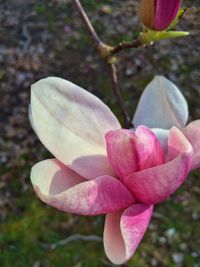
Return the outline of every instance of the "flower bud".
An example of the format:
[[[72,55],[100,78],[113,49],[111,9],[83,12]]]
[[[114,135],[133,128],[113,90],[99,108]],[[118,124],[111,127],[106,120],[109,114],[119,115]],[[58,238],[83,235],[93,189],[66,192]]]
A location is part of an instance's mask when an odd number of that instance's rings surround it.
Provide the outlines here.
[[[140,13],[141,20],[144,25],[145,26],[150,29],[156,31],[162,31],[168,28],[170,24],[174,21],[178,13],[179,9],[181,5],[181,0],[141,0]]]

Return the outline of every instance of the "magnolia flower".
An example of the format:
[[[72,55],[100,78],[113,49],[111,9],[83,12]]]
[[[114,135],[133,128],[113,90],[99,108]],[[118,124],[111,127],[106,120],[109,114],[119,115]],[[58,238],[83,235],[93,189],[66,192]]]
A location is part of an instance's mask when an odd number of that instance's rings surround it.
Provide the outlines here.
[[[181,5],[181,0],[166,0],[168,1],[162,0],[141,0],[140,13],[141,20],[144,25],[148,28],[155,31],[162,31],[168,28],[170,24],[174,21],[177,15]]]
[[[146,89],[141,99],[134,118],[134,122],[137,127],[133,130],[122,129],[118,121],[109,108],[96,97],[78,86],[60,78],[51,77],[39,81],[32,86],[31,95],[30,118],[34,130],[41,141],[55,158],[42,161],[33,166],[31,173],[31,180],[36,193],[42,201],[60,210],[85,215],[91,215],[106,214],[104,233],[104,246],[107,257],[115,264],[121,264],[127,261],[134,253],[146,231],[152,215],[153,206],[167,199],[184,181],[190,169],[198,167],[200,163],[199,149],[200,143],[197,138],[199,120],[182,130],[187,118],[187,104],[178,89],[170,81],[158,76]]]

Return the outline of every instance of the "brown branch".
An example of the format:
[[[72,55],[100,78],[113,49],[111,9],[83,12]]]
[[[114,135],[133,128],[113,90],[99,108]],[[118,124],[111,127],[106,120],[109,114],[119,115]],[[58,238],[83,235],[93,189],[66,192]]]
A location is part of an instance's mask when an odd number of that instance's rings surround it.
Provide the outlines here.
[[[90,21],[90,20],[87,15],[80,1],[78,0],[73,0],[74,4],[75,4],[76,8],[80,15],[84,24],[96,48],[100,51],[105,44],[101,41],[95,30]]]
[[[101,57],[104,59],[109,66],[112,84],[112,89],[113,93],[116,98],[122,113],[123,118],[125,127],[128,128],[132,125],[131,124],[128,113],[126,110],[124,103],[118,84],[117,72],[115,63],[116,61],[115,54],[122,50],[127,46],[126,48],[131,47],[130,44],[123,42],[118,45],[119,46],[113,47],[112,47],[102,42],[97,34],[88,17],[84,9],[79,0],[73,0],[74,3],[77,10],[80,15],[93,43]],[[132,43],[132,47],[136,47],[136,43],[139,47],[139,40],[138,42],[137,40],[135,44]]]
[[[128,114],[124,105],[124,102],[119,88],[118,83],[117,71],[115,63],[110,63],[112,64],[109,64],[110,69],[110,73],[112,85],[112,89],[113,93],[116,97],[118,104],[120,107],[124,121],[124,124],[125,128],[130,128],[132,125]]]
[[[140,37],[137,38],[137,39],[131,42],[127,42],[123,41],[116,46],[112,48],[110,52],[111,52],[111,55],[115,55],[121,51],[128,48],[136,48],[144,46],[144,44],[142,42]]]
[[[86,28],[94,44],[98,51],[100,51],[101,55],[101,56],[109,58],[115,55],[122,50],[129,48],[136,48],[140,47],[144,45],[139,37],[135,40],[131,42],[127,42],[123,41],[114,47],[112,47],[102,42],[91,23],[89,18],[86,13],[80,1],[78,0],[73,0],[74,4],[75,4],[76,8],[79,13]]]

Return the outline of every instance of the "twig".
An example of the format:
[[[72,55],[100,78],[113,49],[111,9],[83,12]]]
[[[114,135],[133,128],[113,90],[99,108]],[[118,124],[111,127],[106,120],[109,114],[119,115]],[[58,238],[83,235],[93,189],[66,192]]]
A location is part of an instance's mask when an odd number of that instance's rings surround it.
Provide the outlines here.
[[[118,84],[117,70],[116,67],[115,63],[110,63],[110,73],[112,84],[112,89],[113,93],[116,97],[118,103],[121,109],[123,118],[124,120],[125,128],[130,128],[132,125],[128,114],[124,105],[124,102],[122,98]]]
[[[93,235],[87,236],[82,235],[78,234],[74,234],[76,235],[72,235],[68,237],[67,238],[57,242],[50,245],[46,245],[45,247],[50,250],[54,250],[58,248],[59,247],[65,246],[71,242],[76,241],[91,241],[102,242],[102,238],[98,236]]]
[[[131,42],[127,42],[123,41],[116,46],[111,49],[111,54],[114,55],[115,55],[121,51],[128,48],[137,48],[145,45],[142,43],[140,38],[138,37],[137,39]]]
[[[104,46],[103,42],[100,39],[90,21],[90,20],[87,15],[82,5],[79,0],[73,0],[74,3],[82,19],[83,23],[84,23],[87,30],[94,44],[98,51],[99,50],[100,50],[102,46]]]
[[[121,42],[117,45],[114,47],[112,47],[108,45],[101,41],[90,21],[80,1],[78,0],[73,0],[74,3],[82,19],[91,38],[95,46],[104,58],[105,57],[109,58],[115,55],[119,52],[125,49],[130,48],[136,48],[140,47],[144,45],[141,41],[140,37],[139,37],[135,40],[131,42],[124,42],[126,41]]]
[[[106,62],[109,65],[112,84],[112,91],[116,98],[118,103],[121,110],[124,121],[125,128],[129,128],[131,124],[130,121],[128,113],[126,110],[124,103],[118,84],[117,74],[115,62],[115,54],[122,50],[126,48],[124,47],[129,45],[126,43],[121,43],[117,46],[116,47],[112,47],[102,42],[97,34],[88,17],[84,9],[79,0],[73,0],[77,10],[78,11],[93,42],[93,43],[100,55]],[[139,41],[138,44],[139,46]]]

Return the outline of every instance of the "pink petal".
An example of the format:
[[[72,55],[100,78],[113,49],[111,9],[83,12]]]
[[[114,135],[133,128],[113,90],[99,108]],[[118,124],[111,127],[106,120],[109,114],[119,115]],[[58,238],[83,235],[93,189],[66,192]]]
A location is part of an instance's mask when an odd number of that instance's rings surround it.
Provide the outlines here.
[[[123,179],[127,177],[130,174],[137,171],[155,166],[162,164],[164,161],[164,157],[159,141],[151,130],[144,126],[139,126],[135,132],[131,130],[121,130],[111,131],[106,134],[107,153],[110,162],[113,168],[118,176]]]
[[[154,26],[155,30],[160,31],[164,30],[173,22],[176,17],[178,12],[181,5],[181,0],[156,0],[156,8]]]
[[[193,147],[194,153],[192,161],[192,165],[191,168],[194,169],[195,169],[200,167],[200,120],[196,120],[191,123],[185,128],[184,127],[183,132],[186,137],[192,145]]]
[[[107,160],[104,134],[111,130],[120,128],[119,123],[109,108],[100,100],[95,96],[74,84],[59,78],[51,77],[39,81],[32,86],[31,95],[31,103],[30,112],[31,122],[34,129],[41,141],[52,154],[60,161],[87,179],[91,179],[108,174],[112,175],[113,172]]]
[[[99,177],[93,180],[87,181],[55,159],[51,159],[40,162],[33,167],[31,173],[31,180],[37,194],[41,200],[51,206],[63,211],[86,215],[93,215],[102,214],[119,210],[119,209],[126,208],[135,202],[132,195],[120,181],[110,176],[105,176]]]
[[[170,161],[162,165],[131,174],[127,178],[125,181],[125,184],[134,195],[138,201],[148,204],[156,204],[163,201],[168,198],[171,194],[175,192],[180,185],[184,182],[189,171],[190,170],[193,152],[192,146],[190,144],[181,132],[174,126],[170,131],[168,141],[168,153],[167,157]]]
[[[116,264],[122,264],[130,259],[133,255],[145,233],[149,224],[152,215],[153,207],[154,206],[150,205],[136,204],[131,206],[123,212],[121,211],[109,214],[106,217],[104,232],[104,246],[106,254],[110,261]]]

